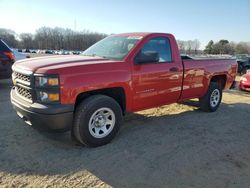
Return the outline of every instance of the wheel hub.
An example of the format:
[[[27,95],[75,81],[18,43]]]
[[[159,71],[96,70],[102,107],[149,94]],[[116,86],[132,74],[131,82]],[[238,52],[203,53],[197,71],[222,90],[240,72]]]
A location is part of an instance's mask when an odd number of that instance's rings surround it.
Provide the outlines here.
[[[212,93],[210,97],[210,104],[212,107],[216,107],[219,103],[221,95],[220,94],[219,90],[217,89],[215,89]]]
[[[95,126],[97,127],[101,127],[105,125],[106,124],[106,120],[104,116],[100,115],[99,115],[94,118]]]
[[[115,115],[112,109],[104,107],[102,108],[100,108],[95,111],[90,118],[89,123],[89,130],[91,135],[96,138],[102,138],[108,135],[113,129],[115,125]]]

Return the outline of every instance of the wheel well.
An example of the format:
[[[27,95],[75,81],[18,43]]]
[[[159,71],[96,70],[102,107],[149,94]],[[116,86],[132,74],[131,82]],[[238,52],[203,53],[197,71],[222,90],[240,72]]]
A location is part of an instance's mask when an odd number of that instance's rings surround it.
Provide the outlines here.
[[[114,87],[116,88],[111,88],[95,90],[82,93],[79,94],[76,99],[75,108],[76,108],[78,104],[88,97],[92,95],[96,95],[99,94],[108,96],[112,98],[117,101],[121,108],[124,114],[126,110],[126,102],[124,89],[120,87]]]
[[[224,89],[225,88],[226,80],[227,79],[226,75],[215,75],[217,76],[213,76],[211,79],[211,82],[218,82],[216,83],[220,84],[221,88]]]

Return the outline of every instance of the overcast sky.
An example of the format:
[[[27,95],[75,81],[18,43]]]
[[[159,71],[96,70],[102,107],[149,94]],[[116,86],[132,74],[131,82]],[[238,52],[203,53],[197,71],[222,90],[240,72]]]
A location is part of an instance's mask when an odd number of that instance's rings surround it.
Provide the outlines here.
[[[68,1],[60,0],[43,0],[39,1],[33,0],[0,0],[0,11],[1,9],[0,27],[11,29],[18,33],[25,32],[34,33],[36,29],[43,26],[56,27],[56,26],[78,30],[86,29],[109,34],[114,33],[134,32],[138,31],[149,32],[162,32],[173,33],[179,39],[185,40],[198,38],[202,43],[203,48],[209,40],[227,39],[231,41],[250,41],[250,0],[211,0],[207,1],[201,0],[153,0],[142,0],[138,1],[132,0],[66,0]]]

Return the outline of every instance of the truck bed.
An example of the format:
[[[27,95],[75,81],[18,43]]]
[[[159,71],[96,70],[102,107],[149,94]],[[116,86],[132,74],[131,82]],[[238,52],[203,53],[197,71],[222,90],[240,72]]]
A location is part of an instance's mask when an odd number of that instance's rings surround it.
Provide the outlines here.
[[[181,97],[180,98],[181,100],[190,98],[191,97],[196,97],[198,98],[204,95],[208,87],[211,77],[218,75],[220,75],[220,77],[224,76],[225,77],[227,81],[226,83],[222,83],[223,85],[223,89],[229,89],[231,86],[231,84],[234,80],[235,75],[236,77],[237,64],[235,59],[206,59],[200,58],[202,59],[188,59],[182,60],[184,68],[182,91]]]

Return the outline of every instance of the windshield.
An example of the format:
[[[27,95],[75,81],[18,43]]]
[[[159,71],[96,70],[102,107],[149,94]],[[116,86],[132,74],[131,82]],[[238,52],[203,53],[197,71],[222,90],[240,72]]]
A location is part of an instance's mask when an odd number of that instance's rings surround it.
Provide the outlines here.
[[[97,56],[109,59],[122,60],[130,51],[135,45],[142,37],[140,36],[110,36],[100,41],[84,51],[82,55],[89,56]]]

